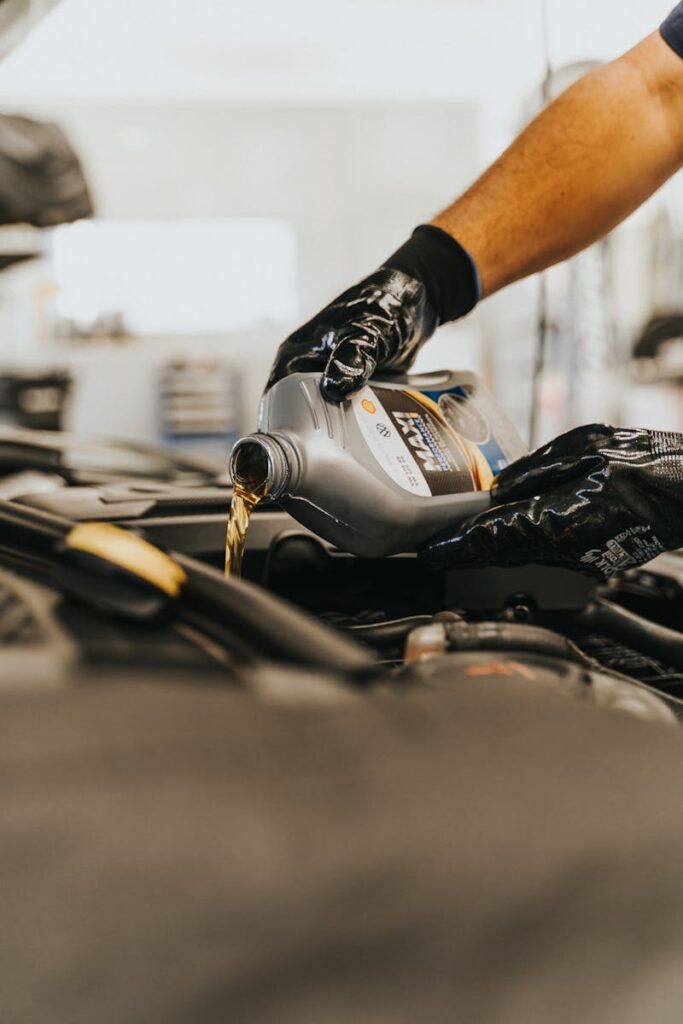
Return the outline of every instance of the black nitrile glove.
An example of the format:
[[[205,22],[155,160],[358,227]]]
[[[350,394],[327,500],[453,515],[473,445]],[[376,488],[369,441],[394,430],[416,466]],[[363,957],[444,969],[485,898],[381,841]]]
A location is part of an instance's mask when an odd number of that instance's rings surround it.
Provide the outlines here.
[[[428,543],[420,555],[432,569],[488,565],[511,566],[534,563],[562,566],[602,579],[646,562],[664,550],[683,546],[683,435],[636,429],[617,429],[599,424],[576,428],[504,469],[494,482],[492,496],[495,507],[451,531],[444,531]]]
[[[345,292],[281,344],[267,383],[268,388],[284,377],[295,372],[324,371],[322,386],[325,396],[337,402],[362,387],[377,369],[388,373],[404,371],[410,366],[423,343],[429,339],[439,325],[464,315],[473,308],[479,297],[478,275],[473,261],[463,248],[447,233],[432,225],[421,225],[400,249],[373,274]]]

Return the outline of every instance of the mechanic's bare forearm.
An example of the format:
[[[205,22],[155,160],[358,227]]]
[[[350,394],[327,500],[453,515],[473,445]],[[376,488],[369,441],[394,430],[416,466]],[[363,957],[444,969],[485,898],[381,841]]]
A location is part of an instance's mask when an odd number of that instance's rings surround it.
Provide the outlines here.
[[[683,62],[656,32],[619,59],[589,74],[559,97],[527,127],[512,145],[461,198],[432,221],[456,238],[475,259],[484,295],[575,254],[610,231],[667,180],[683,164]]]

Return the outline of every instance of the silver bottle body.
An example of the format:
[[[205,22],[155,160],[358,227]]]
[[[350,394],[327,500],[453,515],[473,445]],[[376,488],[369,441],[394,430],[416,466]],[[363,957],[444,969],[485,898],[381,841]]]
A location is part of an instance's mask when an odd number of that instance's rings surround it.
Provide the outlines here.
[[[407,468],[408,478],[402,478],[404,440],[380,404],[388,391],[437,394],[455,388],[481,386],[473,374],[447,372],[372,382],[369,389],[352,399],[336,405],[322,398],[319,373],[294,374],[280,381],[264,395],[259,413],[258,432],[236,443],[231,460],[234,475],[236,457],[244,445],[259,445],[268,466],[268,496],[300,522],[338,548],[365,557],[377,557],[414,550],[440,530],[489,507],[489,491],[475,490],[444,494],[430,494],[420,473]],[[496,411],[495,431],[505,435],[505,457],[508,462],[522,454],[525,449],[510,424]],[[368,427],[359,404],[374,408]],[[377,442],[390,447],[389,456],[374,444],[373,427],[377,429]]]

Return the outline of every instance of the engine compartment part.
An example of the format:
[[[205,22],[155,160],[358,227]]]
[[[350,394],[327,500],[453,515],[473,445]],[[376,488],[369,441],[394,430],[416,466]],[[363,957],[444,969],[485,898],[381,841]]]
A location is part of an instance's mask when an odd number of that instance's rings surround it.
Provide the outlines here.
[[[681,977],[675,966],[662,981],[662,962],[678,964],[682,945],[680,781],[683,761],[679,734],[617,714],[596,713],[589,702],[522,696],[501,676],[474,687],[466,678],[439,692],[422,687],[374,700],[355,697],[288,708],[227,688],[152,683],[130,671],[128,678],[71,687],[67,693],[14,696],[3,705],[3,742],[0,748],[0,868],[4,882],[0,956],[4,967],[3,1006],[14,1019],[69,1024],[88,1020],[265,1024],[348,1024],[380,1005],[385,1019],[397,1021],[501,1021],[501,1005],[527,1020],[530,990],[537,1021],[558,1021],[557,1007],[571,1007],[562,1020],[625,1024],[678,1019]],[[69,970],[54,971],[54,949],[69,950]],[[596,935],[611,954],[596,958]],[[226,971],[226,949],[236,953]]]
[[[675,630],[645,619],[641,616],[602,597],[583,611],[578,624],[588,627],[591,631],[606,633],[633,646],[673,667],[679,672],[683,672],[683,634]]]
[[[175,615],[190,626],[194,626],[246,657],[261,657],[355,673],[368,672],[374,660],[361,648],[272,595],[254,585],[227,580],[213,568],[182,555],[171,553],[173,582],[179,588],[174,605]],[[67,520],[8,502],[0,502],[0,527],[7,541],[15,540],[0,549],[0,562],[54,586],[60,583],[60,571],[72,564],[73,552],[68,545],[68,537],[85,529],[90,537],[95,529],[117,534],[118,528],[101,524],[75,528]],[[79,591],[78,586],[84,580],[69,576],[67,590],[87,603],[92,603],[93,592],[87,569],[96,581],[100,573],[121,575],[119,547],[115,544],[109,561],[101,543],[93,560],[93,551],[77,550],[80,569],[86,569],[86,586]],[[155,551],[155,558],[165,571],[170,560],[161,552]],[[120,615],[122,610],[109,602],[108,611]]]
[[[524,651],[557,657],[585,666],[587,659],[573,643],[564,637],[548,629],[528,624],[500,622],[467,623],[458,615],[451,618],[436,620],[429,628],[428,646],[433,647],[435,642],[434,629],[441,631],[443,651],[466,651],[470,650],[487,651]],[[408,638],[407,649],[422,647],[422,638],[413,631]],[[406,660],[424,660],[421,656],[411,658],[407,655]]]
[[[69,487],[106,485],[117,483],[139,488],[143,494],[146,486],[153,492],[161,482],[184,487],[215,484],[221,468],[210,462],[154,446],[108,438],[84,438],[56,431],[1,428],[0,433],[0,476],[31,470],[59,476]],[[62,500],[66,500],[66,492],[61,493]],[[46,510],[58,512],[57,508]]]
[[[572,666],[592,679],[590,694],[611,688],[614,694],[600,706],[629,707],[641,715],[650,690],[661,696],[660,718],[680,715],[683,679],[677,652],[681,634],[674,624],[683,621],[683,558],[672,554],[604,586],[567,571],[538,566],[430,573],[411,555],[366,559],[345,554],[298,525],[291,517],[273,507],[256,509],[244,563],[245,581],[225,580],[221,573],[229,490],[217,480],[192,472],[186,479],[94,481],[87,488],[71,484],[0,503],[0,562],[55,595],[57,618],[87,662],[101,665],[133,665],[194,666],[201,680],[244,686],[248,675],[278,667],[308,675],[337,680],[342,689],[374,692],[423,684],[404,667],[427,656],[444,655],[453,682],[463,676],[466,656],[492,666],[513,688],[526,673],[535,673],[538,659],[549,659],[554,666]],[[121,535],[132,552],[152,546],[164,566],[169,558],[180,575],[173,594],[140,576],[137,554],[124,565],[105,551],[70,547],[67,536]],[[488,686],[485,674],[464,677]],[[585,702],[581,687],[567,690]],[[149,464],[164,465],[152,450]],[[59,459],[73,462],[67,449]]]
[[[544,694],[572,701],[581,701],[600,708],[622,711],[646,721],[678,728],[680,723],[672,708],[656,693],[627,679],[603,672],[596,664],[591,668],[576,661],[521,648],[517,651],[506,649],[499,651],[473,650],[434,656],[409,665],[403,672],[406,678],[437,689],[446,689],[464,681],[481,686],[496,681],[508,681],[514,690],[529,694]]]
[[[448,605],[476,613],[488,612],[507,607],[526,605],[530,608],[568,612],[579,610],[586,607],[597,589],[595,581],[581,574],[562,568],[530,564],[514,568],[486,567],[478,569],[451,569],[445,573],[445,599]]]
[[[172,600],[177,599],[188,577],[176,561],[141,537],[111,524],[96,522],[79,524],[71,529],[58,549],[58,558],[54,578],[62,590],[81,599],[87,598],[96,606],[106,611],[135,619],[154,619],[166,612]]]
[[[181,613],[188,623],[198,622],[207,633],[219,641],[237,634],[265,659],[310,666],[348,674],[350,679],[370,674],[375,660],[354,643],[253,584],[226,578],[214,569],[193,560],[184,555],[176,554],[175,559],[188,576],[182,592]]]
[[[554,671],[539,677],[547,685],[551,677],[558,692],[586,699],[577,682],[588,685],[591,701],[597,706],[622,709],[652,721],[672,722],[678,701],[662,700],[642,684],[601,668],[566,637],[534,623],[509,621],[510,605],[499,611],[499,621],[468,621],[463,615],[444,608],[389,621],[379,610],[349,619],[329,612],[326,626],[250,583],[222,577],[216,570],[182,554],[166,555],[143,539],[108,523],[74,525],[58,517],[7,502],[0,504],[0,522],[22,542],[14,557],[27,572],[26,553],[34,547],[34,569],[42,567],[43,578],[89,608],[85,615],[99,638],[100,658],[109,641],[97,617],[132,620],[140,641],[146,627],[153,627],[141,644],[148,654],[167,628],[207,659],[213,670],[227,666],[231,683],[247,668],[262,662],[303,666],[339,679],[340,685],[389,686],[423,683],[436,669],[419,669],[428,658],[440,664],[441,677],[482,679],[491,675],[538,681],[538,659],[550,662]],[[286,539],[292,570],[301,573],[301,559],[296,553],[302,543],[326,564],[336,560],[315,541],[306,536]],[[407,565],[420,569],[415,559],[385,559],[378,564],[394,565],[403,576]],[[602,605],[590,605],[574,618],[585,625],[595,607],[610,608],[603,599]],[[391,664],[405,660],[408,668],[392,679]],[[69,603],[61,609],[62,621],[74,625]],[[581,670],[567,686],[568,665]],[[363,565],[363,560],[344,558],[347,567]],[[463,656],[475,655],[475,663],[462,663]],[[396,653],[407,639],[405,656]],[[521,606],[532,614],[528,597]],[[137,650],[138,663],[146,660]],[[135,661],[135,642],[130,650]]]

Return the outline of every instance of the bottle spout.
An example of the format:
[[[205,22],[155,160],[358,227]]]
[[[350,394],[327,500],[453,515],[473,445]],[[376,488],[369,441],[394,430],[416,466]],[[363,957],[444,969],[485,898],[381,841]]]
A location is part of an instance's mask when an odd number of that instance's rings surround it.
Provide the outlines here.
[[[233,482],[249,493],[261,493],[272,499],[278,498],[284,491],[290,479],[291,472],[290,461],[282,444],[278,439],[268,434],[254,433],[237,441],[232,450],[229,465],[230,475]]]

